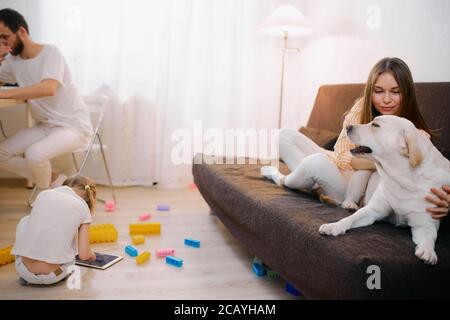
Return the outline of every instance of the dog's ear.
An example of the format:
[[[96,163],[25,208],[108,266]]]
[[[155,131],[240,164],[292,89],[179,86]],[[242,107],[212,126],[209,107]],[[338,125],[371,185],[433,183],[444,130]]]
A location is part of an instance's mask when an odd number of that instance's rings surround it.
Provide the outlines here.
[[[419,146],[418,141],[415,130],[406,130],[402,129],[401,132],[401,140],[400,145],[401,149],[401,153],[409,158],[410,165],[414,168],[418,166],[423,160],[423,154]]]

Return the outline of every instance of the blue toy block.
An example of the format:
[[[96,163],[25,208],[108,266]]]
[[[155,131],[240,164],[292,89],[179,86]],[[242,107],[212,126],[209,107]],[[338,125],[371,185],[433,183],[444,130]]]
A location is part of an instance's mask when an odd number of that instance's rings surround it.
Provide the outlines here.
[[[127,245],[125,248],[125,252],[131,256],[132,257],[136,257],[138,255],[138,251],[133,247],[131,245]]]
[[[183,260],[172,256],[166,256],[166,263],[177,267],[182,267],[183,263]]]
[[[192,247],[199,248],[200,246],[200,242],[199,240],[189,239],[191,238],[188,238],[184,239],[184,244]]]
[[[158,205],[157,206],[157,210],[160,211],[169,211],[170,209],[170,205],[160,204]]]
[[[265,275],[265,271],[261,264],[257,263],[253,262],[255,263],[252,263],[252,268],[255,274],[259,277],[263,277]]]
[[[253,263],[258,264],[262,266],[263,266],[263,262],[258,258],[255,256],[253,259]]]
[[[300,296],[301,294],[301,292],[297,290],[294,286],[289,283],[286,282],[286,285],[285,290],[289,293],[295,296]]]

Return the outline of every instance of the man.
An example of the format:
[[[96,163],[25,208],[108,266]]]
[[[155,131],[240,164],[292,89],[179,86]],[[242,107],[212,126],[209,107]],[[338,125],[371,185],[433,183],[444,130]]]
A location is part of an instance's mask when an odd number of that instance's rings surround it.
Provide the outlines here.
[[[36,43],[30,38],[28,26],[23,16],[15,10],[3,8],[0,12],[0,83],[16,83],[20,86],[14,89],[0,90],[0,99],[10,98],[27,100],[36,126],[21,130],[13,136],[0,143],[0,168],[4,169],[34,181],[40,190],[61,185],[65,179],[65,176],[52,173],[50,159],[68,153],[85,146],[93,132],[88,110],[79,95],[72,81],[71,75],[64,58],[56,46]]]

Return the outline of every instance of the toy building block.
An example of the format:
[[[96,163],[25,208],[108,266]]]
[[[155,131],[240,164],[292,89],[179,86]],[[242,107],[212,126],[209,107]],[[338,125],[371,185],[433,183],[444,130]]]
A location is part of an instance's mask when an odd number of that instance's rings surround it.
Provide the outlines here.
[[[287,282],[286,283],[285,290],[289,293],[295,296],[300,296],[301,294],[301,292],[297,290],[294,286]]]
[[[161,224],[158,222],[154,222],[152,223],[134,223],[129,225],[129,234],[132,235],[140,235],[151,234],[160,233],[161,231]]]
[[[266,269],[266,273],[268,278],[273,279],[280,277],[279,276],[279,274],[275,271],[271,270],[273,269],[267,268]]]
[[[175,250],[172,248],[165,248],[163,249],[157,249],[156,252],[157,257],[162,258],[164,258],[168,256],[173,256],[175,254]]]
[[[137,256],[136,259],[136,263],[139,264],[137,265],[142,264],[149,260],[151,256],[151,253],[147,251],[144,251],[144,252]]]
[[[278,273],[274,271],[271,269],[258,258],[255,256],[252,263],[258,265],[257,270],[259,270],[259,267],[264,269],[264,273],[266,274],[268,278],[275,278],[279,277]]]
[[[132,257],[136,257],[138,255],[138,251],[133,247],[131,245],[127,245],[125,248],[125,252],[131,256]]]
[[[166,256],[166,263],[177,267],[182,267],[183,263],[183,260],[181,259],[176,258],[172,256]]]
[[[262,265],[258,263],[252,263],[252,269],[255,274],[259,277],[263,277],[265,275],[265,271]]]
[[[162,204],[158,204],[157,206],[157,210],[160,211],[169,211],[170,209],[170,205]]]
[[[145,221],[151,218],[151,214],[149,213],[143,213],[145,214],[141,214],[139,217],[140,222],[141,221]]]
[[[263,264],[262,260],[261,260],[255,256],[253,259],[252,263],[255,263],[260,265],[263,266]]]
[[[10,245],[6,247],[0,249],[0,266],[8,264],[15,261],[15,255],[12,255],[11,252],[13,245]]]
[[[116,242],[118,238],[118,233],[114,225],[109,223],[110,224],[103,224],[91,225],[89,228],[90,243]]]
[[[192,247],[199,248],[200,246],[200,242],[199,240],[195,240],[190,238],[186,238],[185,240],[184,238],[184,244]]]
[[[115,204],[114,200],[108,200],[110,201],[106,201],[105,206],[105,211],[108,212],[114,212],[116,208],[116,204]]]
[[[131,236],[133,244],[136,245],[141,244],[145,244],[145,237],[142,235],[138,235],[134,236]]]
[[[197,187],[195,183],[191,183],[189,186],[189,189],[193,190],[197,189]]]

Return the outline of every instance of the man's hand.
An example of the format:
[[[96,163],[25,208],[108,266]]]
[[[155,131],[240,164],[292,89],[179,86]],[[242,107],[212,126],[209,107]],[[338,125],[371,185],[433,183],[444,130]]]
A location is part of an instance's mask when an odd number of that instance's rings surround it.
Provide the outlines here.
[[[3,45],[4,44],[0,44],[0,65],[5,59],[6,55],[12,51],[11,47]]]
[[[39,83],[25,87],[13,88],[9,90],[4,90],[0,91],[0,98],[5,99],[20,99],[22,100],[37,99],[45,97],[50,97],[55,95],[57,91],[59,83],[57,80],[49,79],[44,79]]]
[[[436,207],[431,208],[427,208],[427,211],[431,214],[434,219],[441,219],[445,217],[449,214],[450,196],[450,185],[446,185],[441,188],[443,189],[432,188],[431,191],[436,197],[430,195],[425,197],[426,200],[436,205]]]

